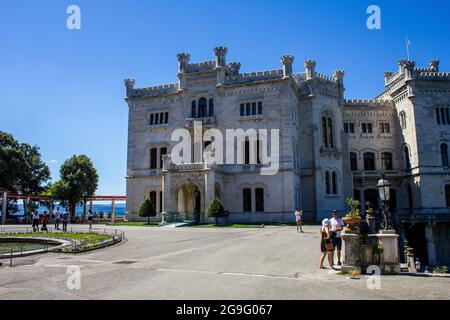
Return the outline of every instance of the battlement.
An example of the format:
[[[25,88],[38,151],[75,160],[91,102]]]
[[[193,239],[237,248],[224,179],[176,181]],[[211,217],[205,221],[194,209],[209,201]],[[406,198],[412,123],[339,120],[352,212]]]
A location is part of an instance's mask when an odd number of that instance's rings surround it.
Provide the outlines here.
[[[320,81],[335,84],[337,84],[337,80],[335,78],[318,73],[315,73],[315,78],[316,78]]]
[[[416,75],[416,79],[421,80],[441,80],[445,81],[450,80],[450,72],[421,72]]]
[[[210,71],[214,70],[215,66],[215,61],[207,61],[203,62],[188,64],[187,67],[187,73],[207,72]]]
[[[281,78],[283,75],[283,69],[273,69],[275,70],[270,70],[257,72],[245,73],[238,75],[238,80],[260,80],[277,78]]]
[[[178,83],[173,83],[175,84],[168,84],[149,87],[144,88],[134,89],[133,90],[129,96],[131,98],[147,96],[154,96],[164,94],[176,93],[177,92],[179,87]]]
[[[389,100],[368,99],[345,99],[344,102],[345,105],[352,106],[368,106],[379,105],[394,106],[393,101]]]

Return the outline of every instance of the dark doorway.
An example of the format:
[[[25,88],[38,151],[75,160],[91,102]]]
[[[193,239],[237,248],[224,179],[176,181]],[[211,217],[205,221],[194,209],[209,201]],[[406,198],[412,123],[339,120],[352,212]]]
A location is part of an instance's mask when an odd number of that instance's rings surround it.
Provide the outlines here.
[[[364,191],[364,196],[366,204],[368,202],[369,202],[375,211],[380,209],[379,206],[378,195],[378,191],[375,189],[369,189]],[[367,205],[366,208],[367,210]]]
[[[195,201],[194,212],[195,213],[200,213],[201,209],[201,196],[200,192],[196,189],[194,192]]]
[[[425,224],[421,223],[408,227],[405,233],[408,241],[408,245],[414,249],[414,256],[420,260],[422,267],[428,266],[428,261],[427,242],[425,236]]]

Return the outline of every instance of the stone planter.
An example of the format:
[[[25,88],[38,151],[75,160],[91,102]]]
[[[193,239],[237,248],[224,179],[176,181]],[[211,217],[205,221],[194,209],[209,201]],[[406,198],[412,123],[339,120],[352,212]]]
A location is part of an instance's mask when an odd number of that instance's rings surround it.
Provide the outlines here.
[[[347,224],[347,226],[345,229],[345,230],[350,231],[354,231],[358,229],[360,221],[360,217],[358,216],[344,216],[346,217],[342,218],[343,222]]]
[[[375,216],[375,212],[374,212],[373,208],[370,208],[366,210],[366,213],[368,217],[373,217]]]

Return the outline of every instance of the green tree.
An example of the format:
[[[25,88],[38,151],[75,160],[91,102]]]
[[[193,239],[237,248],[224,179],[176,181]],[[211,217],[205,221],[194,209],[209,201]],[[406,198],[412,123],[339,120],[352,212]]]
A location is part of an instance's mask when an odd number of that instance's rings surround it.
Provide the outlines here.
[[[139,211],[139,216],[143,217],[147,217],[148,221],[148,224],[150,224],[150,217],[156,216],[156,211],[154,206],[151,200],[147,198],[146,198],[142,204]]]
[[[63,163],[60,169],[60,180],[56,182],[53,187],[52,193],[55,200],[58,200],[63,207],[68,207],[73,218],[75,214],[76,205],[82,201],[85,201],[94,195],[98,185],[98,174],[90,158],[85,155],[74,155]]]
[[[218,222],[218,218],[220,217],[224,217],[225,215],[224,209],[220,199],[216,198],[214,198],[209,204],[206,213],[208,217],[214,217],[215,219],[215,223],[217,226]]]
[[[44,161],[42,161],[40,151],[37,146],[32,146],[26,143],[19,143],[11,134],[0,131],[0,186],[14,193],[23,194],[38,195],[45,190],[45,184],[50,178],[50,170]],[[14,202],[9,202],[7,206],[11,209],[16,207]],[[29,210],[25,207],[25,212],[29,215]]]

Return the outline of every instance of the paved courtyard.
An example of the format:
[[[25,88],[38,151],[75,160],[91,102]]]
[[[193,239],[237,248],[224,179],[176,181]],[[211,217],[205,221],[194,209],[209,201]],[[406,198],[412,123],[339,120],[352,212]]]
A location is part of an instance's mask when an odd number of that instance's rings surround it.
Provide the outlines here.
[[[215,299],[273,299],[277,300],[292,299],[450,299],[450,278],[430,278],[406,276],[382,276],[380,290],[370,290],[364,277],[358,280],[317,268],[319,256],[319,226],[305,226],[305,234],[297,234],[294,227],[272,227],[249,229],[220,228],[216,229],[184,228],[119,227],[126,233],[127,241],[114,247],[77,255],[48,254],[15,260],[17,267],[4,267],[0,269],[0,299],[192,299],[196,300]],[[71,290],[67,288],[67,268],[70,264],[81,267],[81,290]]]

